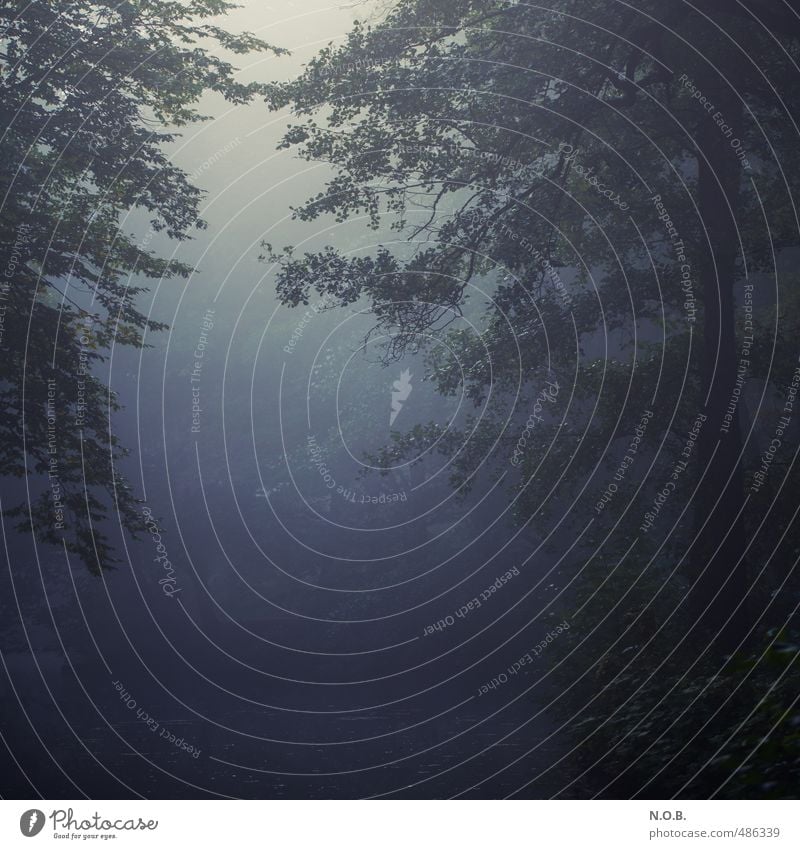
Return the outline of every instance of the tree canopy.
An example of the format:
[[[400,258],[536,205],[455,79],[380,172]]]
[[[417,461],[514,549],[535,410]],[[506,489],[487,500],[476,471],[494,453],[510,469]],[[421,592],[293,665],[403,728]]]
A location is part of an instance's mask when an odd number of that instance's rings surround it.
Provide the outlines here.
[[[166,327],[140,310],[144,281],[188,276],[190,267],[158,256],[148,245],[156,232],[183,241],[204,224],[197,216],[201,193],[163,151],[180,127],[203,119],[196,106],[203,92],[215,91],[234,103],[246,103],[264,87],[238,82],[233,65],[214,54],[214,46],[237,54],[275,49],[248,33],[231,34],[215,22],[233,6],[224,0],[197,0],[190,3],[136,0],[129,2],[4,2],[0,11],[0,77],[2,125],[2,299],[0,382],[0,475],[30,478],[26,502],[1,506],[42,540],[67,546],[97,572],[115,559],[101,524],[112,505],[126,529],[135,532],[142,524],[133,490],[117,470],[124,451],[113,432],[112,416],[119,403],[97,370],[112,345],[142,346],[145,333]],[[141,239],[126,231],[124,217],[136,209],[150,218],[151,233]]]
[[[564,0],[549,5],[459,0],[402,0],[378,22],[356,25],[344,44],[323,50],[299,79],[269,87],[268,101],[273,108],[291,106],[297,118],[285,135],[284,146],[337,168],[326,189],[295,212],[301,220],[366,214],[374,229],[389,223],[407,243],[353,256],[334,247],[302,255],[268,246],[268,258],[279,264],[279,292],[287,304],[306,303],[313,289],[348,303],[367,299],[381,331],[389,336],[388,359],[422,343],[423,331],[445,327],[484,291],[490,299],[481,333],[450,329],[450,356],[431,357],[430,374],[444,394],[464,388],[479,408],[494,388],[495,406],[472,434],[444,434],[436,423],[396,439],[383,454],[387,464],[434,441],[457,456],[457,484],[466,481],[491,449],[496,464],[512,457],[526,417],[554,373],[562,384],[562,405],[549,405],[549,426],[525,429],[527,449],[515,464],[516,507],[523,522],[573,490],[594,522],[605,562],[623,553],[635,538],[654,553],[666,550],[692,579],[695,604],[715,633],[748,603],[754,577],[746,561],[745,459],[760,453],[748,421],[749,441],[742,438],[743,384],[759,379],[781,394],[795,366],[775,327],[775,302],[791,296],[795,276],[777,261],[798,242],[797,87],[783,84],[795,73],[800,52],[800,19],[788,5],[753,2],[676,3]],[[611,479],[644,420],[636,473]],[[661,489],[680,492],[663,511],[672,517],[652,528]],[[607,485],[622,490],[611,509],[595,509]]]

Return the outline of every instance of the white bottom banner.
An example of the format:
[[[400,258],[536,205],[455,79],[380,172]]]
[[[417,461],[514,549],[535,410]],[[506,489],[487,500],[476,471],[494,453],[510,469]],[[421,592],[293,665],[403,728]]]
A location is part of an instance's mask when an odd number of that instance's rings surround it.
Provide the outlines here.
[[[408,849],[412,847],[447,846],[467,849],[507,849],[548,846],[581,849],[604,847],[623,849],[651,846],[729,846],[800,847],[800,803],[791,801],[692,801],[683,803],[642,801],[183,801],[38,801],[0,801],[0,847],[37,845],[30,841],[101,842],[117,846],[168,847],[291,847],[337,849]]]

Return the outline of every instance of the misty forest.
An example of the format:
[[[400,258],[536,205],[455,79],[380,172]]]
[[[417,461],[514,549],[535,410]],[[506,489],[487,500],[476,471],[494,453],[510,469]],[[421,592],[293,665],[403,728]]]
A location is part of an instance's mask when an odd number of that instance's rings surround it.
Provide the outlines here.
[[[794,0],[342,0],[239,0],[0,0],[1,182],[0,239],[0,795],[5,798],[767,798],[796,798],[800,787],[800,463],[800,5]]]

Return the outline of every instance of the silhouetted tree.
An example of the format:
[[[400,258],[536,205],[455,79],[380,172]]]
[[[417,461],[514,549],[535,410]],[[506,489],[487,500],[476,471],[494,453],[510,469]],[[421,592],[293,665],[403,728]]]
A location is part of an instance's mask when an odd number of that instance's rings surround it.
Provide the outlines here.
[[[236,54],[273,49],[250,34],[231,34],[213,21],[233,6],[224,0],[95,2],[19,1],[0,5],[0,120],[2,160],[0,279],[0,475],[22,478],[30,474],[27,503],[1,503],[5,513],[47,542],[64,543],[96,572],[113,562],[113,551],[101,525],[112,507],[124,527],[134,532],[141,526],[133,490],[116,471],[124,450],[115,437],[111,420],[119,402],[95,370],[112,345],[142,346],[144,333],[165,328],[138,308],[143,280],[189,275],[190,267],[161,258],[149,248],[150,235],[139,240],[125,231],[122,215],[138,209],[150,217],[152,231],[182,241],[204,223],[197,217],[200,193],[162,151],[180,126],[202,119],[195,106],[203,92],[214,90],[235,104],[249,101],[262,87],[236,82],[234,68],[201,45],[215,44]]]
[[[464,387],[479,407],[492,389],[497,405],[469,439],[453,433],[446,440],[436,423],[398,439],[383,455],[387,462],[416,451],[427,440],[456,455],[456,484],[464,485],[490,450],[498,463],[512,455],[523,422],[550,375],[559,375],[565,406],[530,433],[516,483],[520,518],[527,520],[559,491],[579,494],[587,481],[589,511],[616,467],[617,445],[629,442],[646,409],[657,412],[641,443],[637,468],[677,491],[661,520],[674,563],[688,564],[695,614],[726,649],[736,645],[753,618],[744,614],[752,593],[747,554],[752,537],[746,526],[742,426],[744,384],[756,376],[782,388],[792,373],[753,372],[753,335],[751,290],[745,290],[757,272],[776,274],[781,292],[791,281],[775,267],[775,255],[798,242],[797,62],[800,57],[800,19],[791,4],[718,0],[622,3],[617,0],[560,0],[546,5],[480,0],[400,0],[380,23],[356,25],[343,46],[323,49],[299,79],[269,87],[272,108],[292,107],[297,117],[283,141],[307,159],[330,162],[338,171],[325,190],[295,212],[300,220],[366,214],[375,229],[388,216],[409,247],[381,247],[370,255],[347,255],[333,247],[300,256],[268,247],[268,258],[280,263],[278,291],[286,304],[307,303],[311,289],[334,295],[344,304],[368,298],[381,331],[391,336],[387,358],[423,345],[421,333],[445,327],[468,302],[470,281],[492,282],[494,298],[480,336],[450,329],[451,356],[432,356],[431,371],[443,393]],[[655,495],[630,473],[621,484],[613,535],[598,533],[608,563],[639,537],[641,550],[664,554],[658,532],[637,530]],[[700,415],[688,465],[671,479]]]

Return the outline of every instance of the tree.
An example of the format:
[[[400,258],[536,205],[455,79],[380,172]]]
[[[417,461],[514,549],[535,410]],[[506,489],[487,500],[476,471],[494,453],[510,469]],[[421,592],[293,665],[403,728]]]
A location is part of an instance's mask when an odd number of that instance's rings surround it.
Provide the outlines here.
[[[4,2],[0,11],[0,87],[2,91],[2,212],[0,362],[0,474],[21,479],[30,474],[25,504],[2,504],[5,514],[16,518],[20,529],[34,530],[41,540],[65,545],[96,572],[114,562],[114,553],[102,526],[112,505],[123,526],[133,533],[143,525],[135,494],[117,468],[125,452],[114,434],[111,419],[119,404],[96,370],[111,345],[143,346],[145,334],[166,326],[145,316],[138,306],[146,279],[186,277],[192,268],[160,258],[148,246],[154,232],[182,241],[205,223],[197,217],[201,193],[167,157],[162,146],[173,139],[177,128],[203,119],[195,106],[202,93],[214,90],[235,104],[249,101],[263,87],[235,81],[235,68],[200,44],[214,44],[234,54],[275,49],[249,34],[230,34],[213,21],[234,7],[224,0],[195,0],[191,3],[131,0],[124,2]],[[140,241],[124,230],[122,215],[138,209],[150,217],[152,233]]]
[[[697,619],[722,651],[734,650],[753,620],[753,543],[745,503],[744,388],[756,378],[782,392],[792,373],[754,372],[754,273],[776,274],[781,293],[792,282],[776,268],[775,257],[798,242],[796,117],[800,109],[794,77],[800,52],[800,20],[792,5],[753,0],[684,2],[563,0],[543,6],[494,0],[401,0],[374,25],[357,24],[342,47],[323,49],[299,79],[269,87],[268,102],[274,109],[290,105],[298,116],[283,140],[306,158],[330,162],[338,171],[325,190],[295,212],[301,220],[366,213],[375,229],[389,216],[410,247],[350,257],[333,247],[300,256],[268,247],[267,257],[279,264],[278,292],[287,304],[307,303],[312,287],[346,304],[367,298],[381,331],[391,336],[387,359],[422,345],[422,332],[441,329],[464,309],[473,280],[495,287],[481,334],[450,329],[451,356],[431,356],[431,374],[445,394],[463,387],[479,408],[494,387],[495,406],[468,439],[472,423],[438,444],[458,457],[456,484],[467,484],[490,450],[496,466],[513,455],[524,419],[554,372],[571,395],[569,407],[529,433],[515,486],[523,522],[553,499],[552,480],[586,488],[604,563],[615,562],[635,538],[644,559],[670,557],[669,568],[684,563]],[[387,463],[443,436],[434,423],[396,440],[383,454]],[[638,428],[644,431],[635,453],[639,477],[619,456]],[[620,492],[612,509],[597,497],[612,484]],[[775,328],[762,327],[761,346],[775,347]]]

